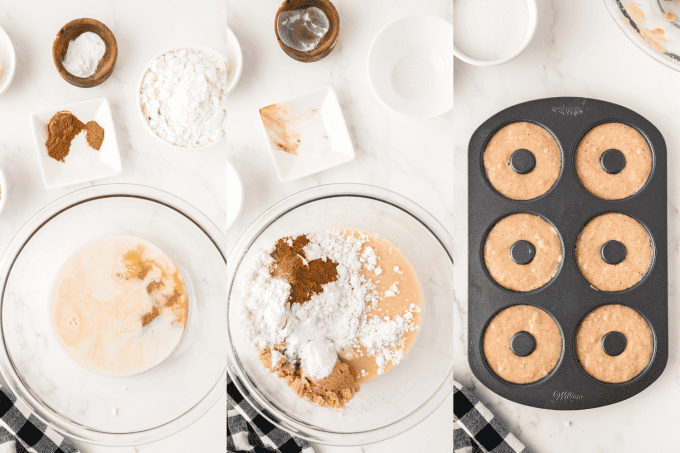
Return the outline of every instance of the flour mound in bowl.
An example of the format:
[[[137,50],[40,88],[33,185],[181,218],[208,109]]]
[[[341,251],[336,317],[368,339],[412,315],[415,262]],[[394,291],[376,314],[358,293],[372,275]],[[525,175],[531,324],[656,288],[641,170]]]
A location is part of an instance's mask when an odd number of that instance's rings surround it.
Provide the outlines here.
[[[269,249],[261,252],[247,278],[242,320],[246,334],[257,350],[264,366],[286,382],[297,395],[322,407],[341,408],[360,390],[360,385],[384,374],[401,362],[416,339],[421,319],[422,295],[418,279],[405,256],[390,242],[373,234],[357,230],[328,230],[322,233],[311,233],[281,238]]]

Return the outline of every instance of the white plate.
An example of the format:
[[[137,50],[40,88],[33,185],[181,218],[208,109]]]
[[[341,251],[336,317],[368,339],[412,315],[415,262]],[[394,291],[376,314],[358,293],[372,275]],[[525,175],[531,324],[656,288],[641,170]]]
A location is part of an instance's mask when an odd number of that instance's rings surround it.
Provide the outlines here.
[[[153,137],[159,142],[165,145],[170,146],[176,149],[185,150],[202,150],[213,146],[221,142],[225,138],[226,134],[216,141],[200,147],[196,147],[192,148],[179,146],[171,143],[158,136],[151,128],[146,119],[142,110],[140,98],[142,83],[147,72],[152,62],[163,55],[174,51],[183,49],[196,50],[216,57],[225,61],[228,61],[224,55],[210,48],[202,46],[181,46],[166,49],[154,56],[144,68],[141,74],[136,88],[135,101],[137,105],[137,109],[142,122]]]
[[[226,31],[227,37],[227,52],[226,56],[229,69],[227,77],[227,93],[231,92],[235,87],[240,79],[243,65],[243,57],[239,42],[233,32],[227,27]]]
[[[227,171],[226,175],[227,191],[227,210],[226,214],[227,220],[227,229],[231,226],[239,215],[241,211],[243,203],[243,188],[242,183],[238,174],[231,164],[227,160]]]
[[[397,113],[410,118],[423,119],[435,117],[444,114],[453,108],[453,25],[444,19],[432,16],[417,15],[403,17],[388,24],[378,33],[370,47],[368,59],[368,77],[373,92],[384,105]]]
[[[279,178],[282,183],[298,179],[355,160],[355,152],[336,93],[331,86],[326,86],[276,103],[290,110],[285,118],[293,118],[291,127],[300,135],[300,141],[296,156],[276,148],[269,136],[265,125],[260,118],[266,140]]]
[[[122,168],[116,134],[109,104],[107,98],[103,97],[60,106],[31,113],[30,117],[35,145],[44,186],[48,189],[63,187],[113,176],[121,173]],[[48,137],[47,126],[53,115],[64,110],[69,111],[84,123],[94,120],[104,129],[104,140],[99,151],[94,150],[87,145],[78,146],[79,137],[73,140],[70,152],[63,163],[49,157],[46,142]]]
[[[0,72],[0,94],[7,90],[11,83],[15,73],[16,65],[16,57],[13,45],[7,33],[0,27],[0,66],[2,66],[2,72]]]

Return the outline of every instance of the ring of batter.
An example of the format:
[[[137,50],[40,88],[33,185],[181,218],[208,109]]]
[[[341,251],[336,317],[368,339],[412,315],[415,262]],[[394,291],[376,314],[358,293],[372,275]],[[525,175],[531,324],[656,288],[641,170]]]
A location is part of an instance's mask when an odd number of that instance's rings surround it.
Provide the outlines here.
[[[510,215],[498,221],[488,233],[484,247],[484,261],[489,274],[498,284],[513,291],[526,292],[540,288],[549,282],[558,272],[563,256],[562,244],[559,235],[552,225],[544,219],[534,214],[520,213]],[[523,265],[515,263],[512,259],[510,252],[512,245],[519,240],[529,241],[535,247],[535,255],[530,263]]]
[[[506,381],[518,384],[526,384],[538,381],[549,374],[556,366],[562,354],[562,336],[556,322],[548,313],[541,309],[530,305],[517,305],[505,309],[498,313],[491,321],[485,331],[483,341],[484,357],[494,373]],[[512,337],[517,333],[525,330],[534,337],[536,344],[534,351],[524,358],[513,354],[510,345]]]
[[[578,236],[575,247],[575,255],[577,266],[581,274],[594,288],[604,291],[622,291],[632,287],[641,281],[648,271],[652,260],[652,246],[651,239],[645,227],[635,219],[626,215],[618,213],[607,213],[598,216],[589,221]],[[608,240],[615,240],[623,244],[626,248],[626,255],[624,260],[614,265],[606,263],[601,257],[601,248]]]
[[[496,191],[508,198],[516,200],[530,200],[538,197],[548,192],[553,186],[560,175],[562,164],[562,158],[559,145],[550,133],[540,126],[529,122],[518,122],[507,125],[495,133],[487,144],[483,154],[483,161],[487,179]],[[526,149],[532,153],[536,161],[533,170],[526,174],[520,174],[514,171],[510,165],[510,158],[517,149]]]
[[[650,148],[645,138],[635,129],[622,123],[606,123],[591,129],[582,139],[577,148],[575,158],[575,169],[581,184],[592,194],[602,199],[609,200],[618,200],[627,198],[638,192],[646,183],[651,173],[653,157]],[[609,149],[619,150],[625,157],[625,166],[619,173],[609,174],[602,168],[600,161],[602,154]]]
[[[580,324],[576,336],[576,353],[582,368],[590,375],[600,381],[610,383],[620,383],[629,381],[643,371],[650,362],[653,352],[653,336],[647,321],[636,311],[628,307],[617,304],[603,305],[589,313]],[[601,343],[603,335],[611,331],[621,332],[626,337],[626,347],[620,355],[610,357],[603,349]]]

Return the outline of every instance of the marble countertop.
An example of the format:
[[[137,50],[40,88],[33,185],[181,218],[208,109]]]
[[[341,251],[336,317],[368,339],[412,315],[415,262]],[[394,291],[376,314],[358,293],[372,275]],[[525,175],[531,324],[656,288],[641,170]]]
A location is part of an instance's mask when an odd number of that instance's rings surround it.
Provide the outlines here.
[[[76,0],[61,4],[45,0],[30,2],[0,0],[0,25],[13,41],[18,60],[16,76],[8,91],[0,97],[0,164],[8,179],[8,187],[2,189],[2,197],[7,196],[7,204],[0,216],[0,250],[4,250],[12,238],[25,222],[39,210],[60,196],[93,184],[130,183],[152,186],[169,192],[193,204],[224,230],[226,225],[226,186],[223,175],[226,160],[225,143],[202,151],[179,151],[158,143],[145,128],[137,111],[135,93],[142,68],[160,51],[171,46],[202,45],[223,51],[226,47],[226,7],[222,0],[203,0],[169,3],[158,0],[143,2],[124,0],[113,2],[92,2]],[[111,104],[122,160],[123,173],[115,177],[56,190],[45,190],[41,179],[29,121],[29,112],[102,96],[106,96]],[[83,17],[95,18],[106,24],[116,36],[119,48],[117,65],[111,77],[99,87],[84,89],[71,86],[58,75],[52,60],[52,42],[59,28],[71,20]],[[226,396],[197,422],[183,431],[162,441],[134,448],[108,448],[77,443],[84,453],[135,451],[141,453],[198,451],[220,453],[226,451]]]
[[[264,211],[285,197],[304,189],[322,184],[346,182],[377,185],[397,192],[420,204],[451,230],[454,220],[452,205],[452,176],[453,112],[432,120],[422,121],[407,120],[388,111],[371,92],[367,77],[366,61],[370,44],[378,31],[391,20],[410,14],[423,13],[440,16],[452,22],[452,4],[450,0],[395,1],[381,0],[366,2],[359,0],[335,0],[342,23],[338,45],[326,59],[310,64],[299,63],[286,56],[280,48],[273,34],[274,15],[281,2],[272,0],[253,0],[246,2],[230,2],[227,6],[228,24],[239,40],[244,54],[244,67],[241,80],[228,98],[228,159],[240,174],[245,188],[245,202],[242,213],[227,233],[228,247],[233,245],[250,224]],[[289,97],[325,85],[332,85],[336,90],[356,151],[356,161],[285,184],[279,182],[259,122],[258,109]],[[408,432],[388,441],[362,447],[346,448],[315,445],[316,451],[325,453],[344,452],[411,452],[415,451],[448,452],[452,451],[452,395],[430,417]]]
[[[454,209],[460,215],[454,230],[456,298],[454,329],[454,378],[475,392],[491,411],[504,420],[507,425],[532,452],[570,453],[676,451],[677,408],[680,404],[680,381],[678,284],[680,232],[678,209],[680,190],[674,171],[680,170],[680,160],[676,154],[680,141],[680,128],[676,125],[680,106],[680,74],[649,58],[624,35],[610,16],[603,2],[589,0],[539,1],[539,20],[536,36],[525,52],[516,59],[500,67],[476,68],[455,60],[455,162],[467,162],[467,141],[477,126],[493,114],[514,104],[539,98],[558,96],[578,96],[595,98],[620,104],[636,111],[656,125],[665,137],[668,153],[669,353],[668,365],[660,378],[640,394],[612,406],[583,411],[553,411],[531,408],[508,401],[494,394],[473,377],[467,362],[467,226],[464,215],[467,211],[467,178],[465,165],[456,165],[454,184]]]

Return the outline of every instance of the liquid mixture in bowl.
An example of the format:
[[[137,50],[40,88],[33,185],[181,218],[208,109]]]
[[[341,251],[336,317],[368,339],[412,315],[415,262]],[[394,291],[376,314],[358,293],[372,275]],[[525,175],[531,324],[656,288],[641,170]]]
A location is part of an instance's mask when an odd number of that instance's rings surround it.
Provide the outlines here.
[[[156,366],[166,358],[178,344],[186,326],[188,311],[188,294],[182,275],[167,254],[149,242],[135,237],[123,236],[110,236],[89,243],[81,248],[67,260],[57,277],[52,292],[50,312],[52,325],[60,344],[66,353],[83,368],[99,374],[111,376],[128,376],[140,373]]]
[[[243,323],[246,334],[259,352],[259,357],[265,367],[287,382],[288,386],[301,398],[327,408],[342,408],[360,389],[361,384],[382,376],[402,361],[417,338],[422,316],[422,293],[417,276],[405,256],[390,242],[374,234],[358,230],[328,230],[322,233],[311,233],[281,238],[268,250],[262,251],[248,277],[245,294]]]

